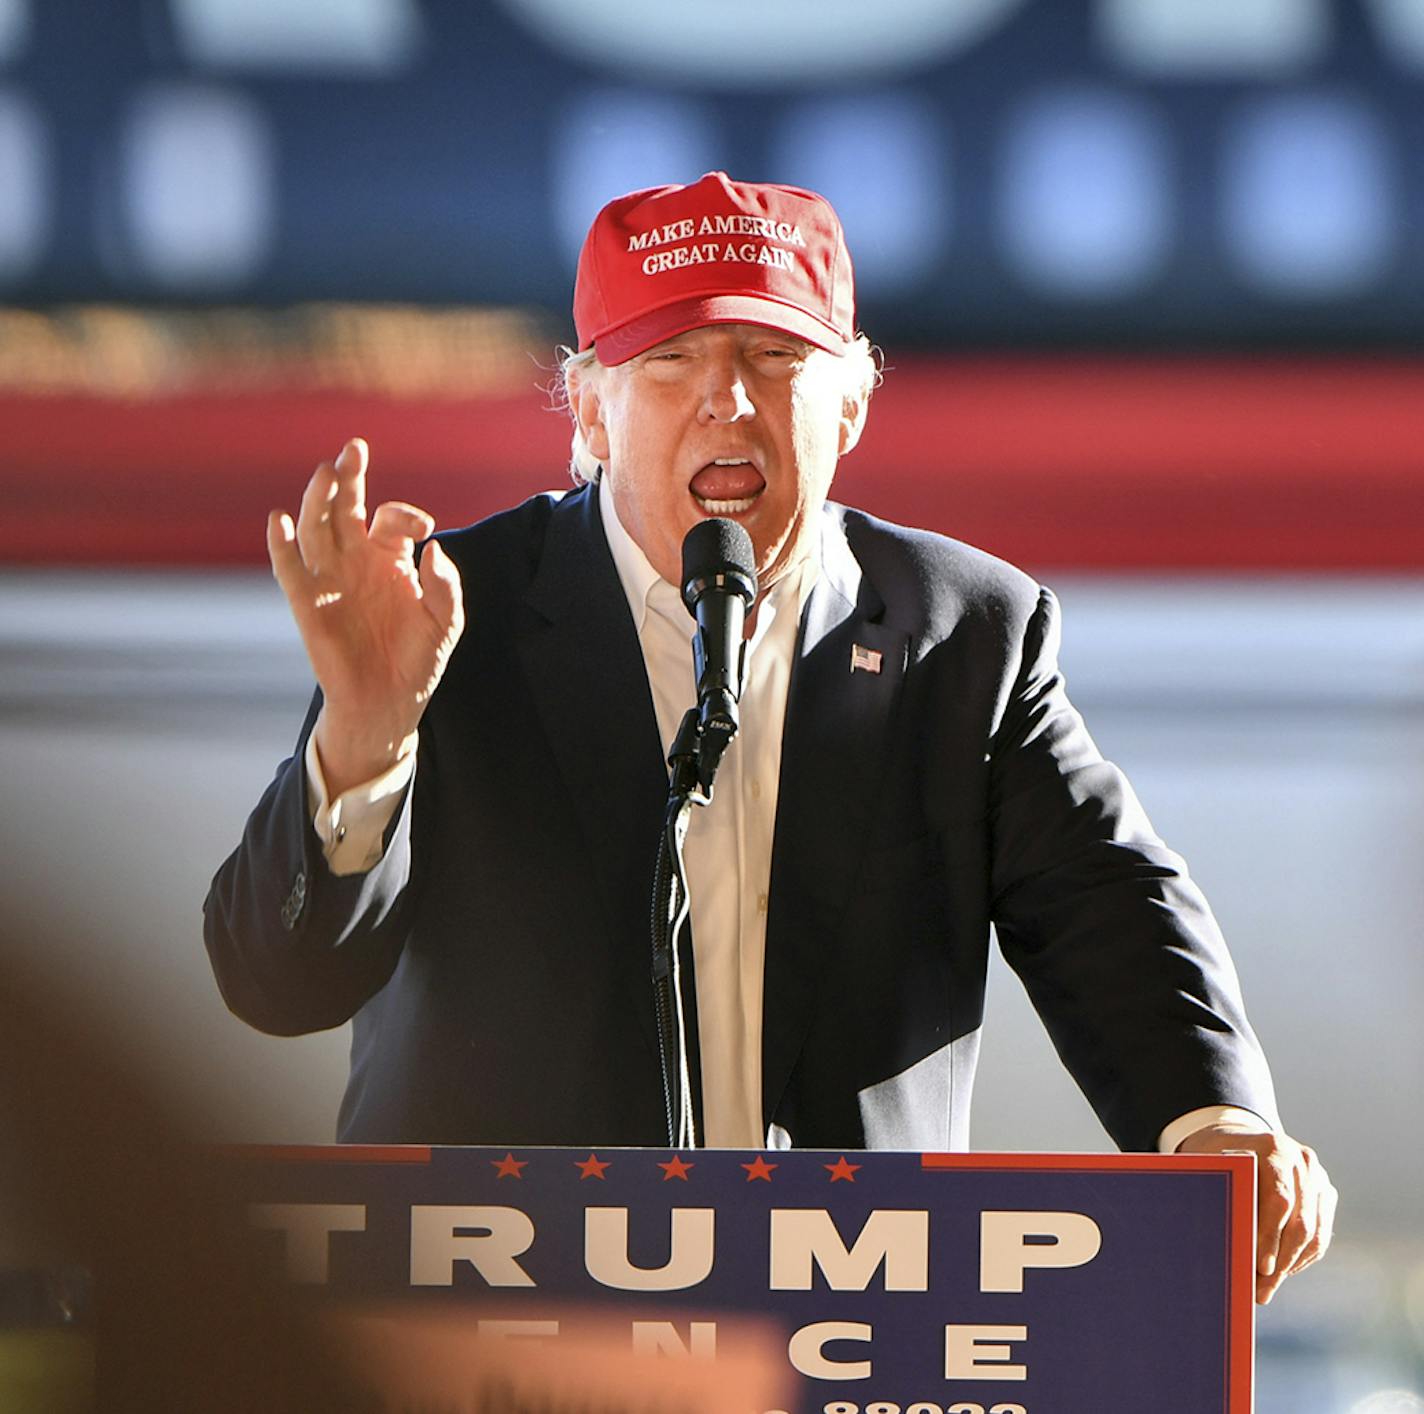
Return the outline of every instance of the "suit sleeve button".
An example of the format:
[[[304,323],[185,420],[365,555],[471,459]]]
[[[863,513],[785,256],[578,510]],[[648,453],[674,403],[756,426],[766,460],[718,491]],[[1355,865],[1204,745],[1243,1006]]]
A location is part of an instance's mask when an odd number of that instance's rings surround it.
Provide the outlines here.
[[[303,909],[307,890],[307,880],[304,870],[296,875],[289,894],[282,904],[278,914],[284,928],[289,931],[293,929]]]

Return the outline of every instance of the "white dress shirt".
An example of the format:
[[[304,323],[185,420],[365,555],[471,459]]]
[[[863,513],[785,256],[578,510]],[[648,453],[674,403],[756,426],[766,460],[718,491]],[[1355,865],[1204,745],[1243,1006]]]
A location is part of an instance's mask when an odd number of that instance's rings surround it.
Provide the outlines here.
[[[784,720],[800,615],[819,574],[819,559],[807,558],[759,600],[747,648],[738,733],[720,764],[711,806],[693,809],[683,855],[690,895],[703,1091],[703,1143],[710,1147],[753,1149],[772,1146],[761,1125],[761,1041],[767,908]],[[618,519],[611,495],[600,485],[598,495],[604,529],[642,649],[665,757],[682,717],[697,697],[691,650],[693,623],[676,588],[661,579]],[[333,874],[364,873],[381,858],[383,833],[416,771],[415,741],[390,770],[329,802],[313,733],[304,756],[314,826]],[[1169,1154],[1190,1134],[1213,1123],[1235,1123],[1259,1132],[1270,1127],[1252,1112],[1222,1105],[1192,1111],[1169,1124],[1159,1137],[1159,1150]]]
[[[711,1147],[759,1148],[767,1142],[761,1126],[762,995],[768,896],[784,719],[801,610],[817,575],[818,563],[807,558],[759,599],[752,633],[748,638],[737,734],[719,765],[711,805],[692,810],[684,851],[690,900],[703,1090],[703,1142]],[[599,488],[603,524],[641,644],[665,757],[684,713],[697,700],[691,646],[694,624],[676,588],[661,579],[618,519],[612,497]]]

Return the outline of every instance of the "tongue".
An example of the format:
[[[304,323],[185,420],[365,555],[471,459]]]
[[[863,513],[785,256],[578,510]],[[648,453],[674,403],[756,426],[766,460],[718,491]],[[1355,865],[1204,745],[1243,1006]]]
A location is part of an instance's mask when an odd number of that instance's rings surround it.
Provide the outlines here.
[[[690,488],[696,496],[704,500],[740,500],[754,495],[764,487],[764,479],[750,463],[730,466],[710,464],[698,472],[691,481]]]

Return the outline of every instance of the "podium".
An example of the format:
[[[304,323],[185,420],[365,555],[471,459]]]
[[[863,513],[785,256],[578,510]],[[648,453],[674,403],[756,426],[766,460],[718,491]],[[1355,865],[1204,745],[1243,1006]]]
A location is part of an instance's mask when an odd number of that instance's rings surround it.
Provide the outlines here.
[[[334,1146],[226,1149],[232,1191],[264,1260],[332,1306],[395,1312],[439,1330],[499,1337],[513,1360],[550,1363],[583,1339],[648,1356],[648,1386],[688,1363],[732,1361],[749,1339],[780,1364],[780,1411],[802,1414],[1128,1414],[1141,1409],[1248,1414],[1252,1406],[1254,1162],[1250,1156],[1059,1155],[447,1148]]]

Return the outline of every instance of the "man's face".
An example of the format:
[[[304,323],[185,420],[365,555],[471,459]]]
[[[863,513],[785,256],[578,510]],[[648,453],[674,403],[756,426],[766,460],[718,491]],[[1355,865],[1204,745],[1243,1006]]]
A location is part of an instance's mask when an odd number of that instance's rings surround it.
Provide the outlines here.
[[[859,429],[861,398],[847,394],[844,360],[788,335],[749,324],[704,326],[671,338],[623,364],[594,370],[575,393],[575,408],[587,445],[600,462],[620,520],[664,580],[680,583],[682,539],[697,521],[716,515],[736,520],[748,530],[755,550],[760,589],[768,588],[809,552],[839,456],[853,444]]]

